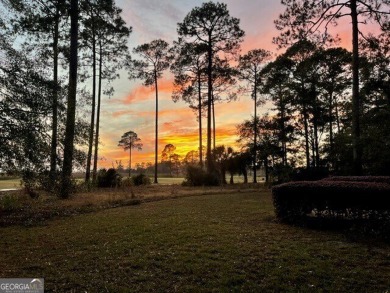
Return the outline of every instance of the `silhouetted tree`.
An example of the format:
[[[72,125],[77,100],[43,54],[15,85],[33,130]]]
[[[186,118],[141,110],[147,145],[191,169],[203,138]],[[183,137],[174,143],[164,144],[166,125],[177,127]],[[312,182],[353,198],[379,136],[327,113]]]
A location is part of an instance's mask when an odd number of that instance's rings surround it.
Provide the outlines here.
[[[226,173],[228,170],[228,163],[230,159],[234,156],[234,153],[233,148],[229,147],[225,147],[224,145],[221,145],[216,147],[213,151],[213,157],[215,158],[217,166],[219,170],[222,184],[227,184],[226,177]]]
[[[172,98],[175,102],[181,99],[190,105],[190,108],[197,110],[197,115],[199,126],[199,163],[201,167],[203,167],[202,138],[202,120],[203,106],[202,83],[206,83],[205,67],[206,69],[205,54],[205,47],[202,43],[201,45],[187,43],[180,40],[175,43],[173,53],[174,51],[174,61],[171,66],[171,70],[174,75],[174,91],[172,94]]]
[[[73,163],[74,144],[75,124],[76,104],[77,82],[78,56],[78,0],[71,0],[70,13],[71,22],[70,41],[69,85],[67,107],[67,115],[65,136],[64,145],[64,154],[62,180],[62,186],[60,196],[62,198],[68,198],[71,192],[71,178]]]
[[[169,162],[170,160],[170,158],[174,153],[176,149],[176,147],[172,144],[167,144],[164,148],[162,152],[162,157],[161,161],[164,162]]]
[[[125,151],[129,149],[129,177],[131,177],[131,163],[132,149],[142,150],[143,145],[141,142],[141,140],[136,133],[132,131],[128,131],[122,135],[121,139],[118,144],[118,146],[122,147]]]
[[[254,116],[256,120],[257,114],[257,107],[262,101],[257,100],[257,96],[260,90],[261,78],[261,71],[265,64],[265,63],[269,61],[271,57],[271,52],[261,49],[250,50],[246,55],[240,56],[238,68],[239,68],[239,78],[248,84],[247,85],[246,90],[249,90],[254,101]],[[255,163],[257,160],[257,124],[255,120],[254,129],[254,142],[253,157]],[[257,182],[256,175],[256,164],[254,164],[253,173],[253,182],[256,183]]]
[[[270,98],[274,105],[276,112],[275,118],[278,122],[280,133],[279,138],[282,144],[283,158],[283,164],[287,165],[287,145],[294,140],[295,124],[291,122],[294,121],[294,114],[295,108],[293,105],[294,98],[296,94],[292,85],[292,71],[294,62],[284,54],[277,57],[274,61],[270,63],[262,70],[263,82],[262,92],[266,94]]]
[[[237,90],[238,92],[237,82],[238,70],[230,65],[227,58],[222,59],[217,56],[215,56],[213,63],[213,67],[212,82],[213,88],[211,105],[213,138],[212,137],[213,145],[213,149],[217,148],[216,147],[216,125],[215,104],[218,102],[228,101],[232,101],[237,99]]]
[[[96,98],[97,56],[97,51],[96,47],[97,39],[97,17],[98,19],[97,13],[98,7],[97,3],[92,3],[92,1],[83,1],[81,6],[82,12],[84,12],[85,16],[83,19],[83,29],[80,34],[82,42],[82,46],[88,50],[88,56],[91,50],[92,72],[92,90],[91,117],[89,131],[89,137],[87,158],[85,178],[85,182],[89,182],[90,178],[90,172],[93,147],[93,143],[95,122],[96,102]]]
[[[220,3],[206,2],[200,7],[196,7],[184,18],[183,22],[178,24],[178,34],[185,42],[195,44],[204,45],[207,50],[207,82],[208,86],[207,109],[207,164],[208,171],[214,170],[211,150],[211,125],[213,94],[213,67],[214,56],[221,54],[227,55],[236,53],[240,46],[244,33],[239,26],[239,19],[230,16],[226,4]]]
[[[169,53],[169,44],[163,40],[159,39],[146,44],[141,45],[135,48],[133,52],[141,56],[143,60],[128,60],[129,74],[130,78],[139,78],[144,80],[144,86],[153,86],[155,89],[156,98],[155,125],[155,166],[154,183],[158,183],[157,177],[158,155],[158,79],[162,77],[162,73],[168,68],[172,57]]]
[[[106,14],[100,15],[104,24],[97,32],[99,40],[98,42],[99,56],[99,69],[98,92],[95,135],[94,161],[93,170],[93,180],[96,181],[98,154],[99,134],[101,105],[102,87],[102,81],[105,80],[109,83],[119,77],[118,71],[123,68],[125,61],[129,57],[127,42],[132,29],[131,27],[126,27],[126,23],[121,16],[122,10],[115,6],[115,2],[114,1],[108,6]],[[105,91],[105,94],[109,96],[113,94],[114,90],[112,87]]]
[[[316,84],[319,80],[316,65],[317,65],[316,60],[312,57],[317,51],[317,46],[312,42],[303,39],[287,49],[283,56],[289,60],[289,66],[290,74],[288,82],[292,97],[291,104],[298,113],[300,115],[299,120],[303,125],[305,155],[306,157],[306,167],[309,168],[314,164],[314,156],[318,160],[318,128],[316,123],[318,122],[318,115],[322,112],[318,111],[317,94],[318,89]],[[311,126],[313,126],[313,134],[312,149],[310,144],[311,134]],[[310,150],[314,150],[313,162],[311,161]],[[313,124],[309,124],[312,120]]]
[[[258,118],[257,127],[258,138],[257,143],[257,148],[259,151],[258,159],[255,163],[259,165],[262,164],[264,167],[266,177],[266,181],[268,181],[271,168],[276,165],[282,162],[283,157],[282,144],[279,138],[279,126],[277,120],[270,118],[267,114],[264,117]],[[253,140],[254,126],[254,119],[250,120],[246,120],[237,126],[239,138],[238,141],[252,153],[253,153],[254,144]]]
[[[362,47],[361,78],[362,85],[361,92],[363,102],[362,117],[362,144],[364,145],[363,152],[363,162],[365,170],[368,174],[383,175],[390,175],[390,148],[388,147],[390,139],[390,125],[389,127],[390,116],[390,29],[378,36],[372,36],[363,42]]]
[[[4,171],[35,172],[42,172],[50,162],[50,141],[46,135],[50,130],[46,122],[46,118],[51,114],[51,103],[50,99],[52,92],[52,82],[51,77],[47,75],[46,68],[26,52],[13,49],[9,39],[0,30],[0,54],[2,57],[0,63],[0,168]]]
[[[298,39],[304,39],[313,34],[322,30],[324,38],[329,38],[328,29],[329,25],[335,25],[340,18],[347,16],[351,16],[352,48],[353,55],[352,62],[352,126],[354,173],[358,175],[362,173],[362,145],[360,141],[360,115],[361,111],[360,106],[361,102],[359,92],[359,34],[362,34],[358,26],[369,21],[378,23],[383,30],[389,30],[389,16],[390,2],[381,0],[346,0],[342,1],[338,0],[323,1],[313,0],[282,0],[282,4],[286,5],[286,10],[275,22],[277,28],[282,31],[281,35],[274,40],[280,45],[285,45]]]
[[[197,151],[192,150],[187,153],[183,161],[186,164],[194,164],[198,162],[199,162],[199,152]]]
[[[331,165],[335,166],[334,157],[332,157],[334,141],[334,124],[339,125],[338,105],[341,97],[350,87],[349,67],[351,63],[351,54],[346,50],[342,48],[331,48],[327,49],[321,49],[316,52],[313,57],[315,59],[320,63],[317,69],[319,81],[319,90],[324,104],[324,108],[328,113],[324,113],[325,121],[329,123],[329,142],[328,140],[329,147],[328,158]],[[340,132],[340,127],[337,127],[337,131]]]
[[[172,144],[167,144],[163,149],[161,157],[162,157],[161,162],[167,164],[171,175],[171,177],[173,173],[177,173],[175,174],[178,175],[180,170],[180,155],[179,155],[175,153],[176,147]]]
[[[100,122],[100,113],[102,89],[102,82],[105,78],[109,82],[118,77],[117,71],[122,68],[128,53],[127,41],[132,29],[127,27],[121,16],[122,10],[115,5],[115,1],[86,0],[82,2],[81,8],[84,15],[83,20],[83,29],[81,32],[81,38],[87,65],[91,65],[92,69],[92,103],[89,142],[86,172],[86,182],[90,177],[90,172],[92,156],[92,148],[95,147],[93,165],[93,181],[96,181],[96,177],[98,156],[99,128]],[[107,92],[112,95],[113,89],[109,89]],[[95,122],[95,111],[96,113],[96,125]]]
[[[6,1],[11,8],[16,12],[16,16],[12,20],[13,30],[20,35],[26,33],[26,42],[31,50],[36,50],[38,58],[52,68],[52,92],[51,99],[52,107],[51,116],[52,120],[51,131],[50,173],[50,178],[52,185],[55,181],[58,159],[57,155],[58,139],[58,126],[59,120],[60,94],[61,88],[59,80],[59,59],[61,48],[61,42],[66,34],[63,28],[67,29],[66,20],[68,13],[69,4],[64,0],[53,0],[24,2],[17,0]]]

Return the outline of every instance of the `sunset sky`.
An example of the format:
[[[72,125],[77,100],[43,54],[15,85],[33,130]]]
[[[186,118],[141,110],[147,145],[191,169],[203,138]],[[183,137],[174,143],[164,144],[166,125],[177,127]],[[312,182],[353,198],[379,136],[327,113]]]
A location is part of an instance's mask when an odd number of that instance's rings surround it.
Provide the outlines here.
[[[135,131],[142,140],[144,147],[142,151],[134,151],[132,158],[132,168],[137,163],[154,161],[154,123],[155,97],[153,89],[144,87],[141,80],[129,80],[126,71],[122,71],[119,79],[114,82],[115,94],[111,99],[103,98],[101,121],[101,139],[100,154],[103,158],[99,163],[99,167],[109,167],[117,160],[122,160],[123,165],[128,166],[128,153],[117,146],[122,134],[130,130]],[[170,43],[177,39],[177,23],[182,21],[188,12],[193,8],[202,5],[202,0],[117,0],[117,5],[123,9],[123,18],[133,29],[129,42],[130,49],[141,44],[160,38]],[[192,150],[198,150],[198,126],[195,114],[189,109],[188,105],[182,102],[174,103],[171,98],[173,78],[168,70],[159,81],[159,155],[166,144],[171,143],[177,147],[177,153],[183,155]],[[242,47],[242,55],[250,50],[258,48],[270,50],[277,54],[276,46],[272,44],[272,38],[278,34],[273,22],[284,9],[280,2],[275,0],[229,0],[223,2],[227,4],[231,16],[239,18],[241,27],[246,33]],[[240,96],[239,100],[228,103],[215,104],[216,114],[217,145],[237,146],[236,125],[251,117],[253,113],[253,103],[249,96]],[[337,31],[342,39],[342,45],[349,48],[350,41],[348,20],[344,24],[338,25]],[[266,112],[270,107],[259,107],[259,112]]]

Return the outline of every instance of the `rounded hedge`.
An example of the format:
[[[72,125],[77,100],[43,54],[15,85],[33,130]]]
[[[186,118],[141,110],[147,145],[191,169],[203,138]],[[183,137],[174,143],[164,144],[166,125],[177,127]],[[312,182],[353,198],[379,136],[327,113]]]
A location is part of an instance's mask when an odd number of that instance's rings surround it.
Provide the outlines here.
[[[386,214],[390,211],[390,184],[379,182],[333,181],[322,180],[320,181],[310,181],[292,182],[283,184],[273,187],[272,192],[273,200],[276,216],[283,221],[296,221],[313,212],[317,214],[327,214],[338,215],[355,218],[363,217],[372,212]]]

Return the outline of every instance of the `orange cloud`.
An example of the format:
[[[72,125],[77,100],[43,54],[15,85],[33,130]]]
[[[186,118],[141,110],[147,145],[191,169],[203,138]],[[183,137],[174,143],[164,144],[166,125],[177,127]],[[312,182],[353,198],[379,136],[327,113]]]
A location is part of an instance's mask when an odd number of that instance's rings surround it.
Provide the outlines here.
[[[136,102],[138,102],[142,100],[149,99],[151,94],[153,91],[154,90],[150,87],[142,86],[138,86],[134,88],[133,88],[127,96],[121,101],[125,104],[130,104]]]
[[[112,117],[114,118],[118,118],[125,115],[139,115],[139,113],[134,111],[135,110],[122,110],[118,111],[112,112]]]
[[[153,99],[155,98],[155,92],[154,87],[149,86],[145,86],[141,84],[132,89],[122,101],[123,104],[129,104],[146,100]],[[165,79],[162,79],[158,80],[158,90],[159,94],[166,93],[172,93],[173,89],[173,81],[170,79],[163,78]]]
[[[160,119],[166,118],[166,117],[175,119],[174,121],[164,122],[164,126],[166,124],[171,124],[175,122],[179,122],[178,116],[187,121],[191,117],[195,120],[195,115],[191,109],[187,107],[184,108],[170,108],[159,110],[158,115]],[[120,111],[115,111],[110,114],[114,118],[118,118],[125,115],[134,115],[138,117],[139,118],[147,118],[154,119],[155,115],[155,111],[154,110],[146,111],[124,110],[118,110]],[[162,108],[162,105],[160,105],[160,108]]]

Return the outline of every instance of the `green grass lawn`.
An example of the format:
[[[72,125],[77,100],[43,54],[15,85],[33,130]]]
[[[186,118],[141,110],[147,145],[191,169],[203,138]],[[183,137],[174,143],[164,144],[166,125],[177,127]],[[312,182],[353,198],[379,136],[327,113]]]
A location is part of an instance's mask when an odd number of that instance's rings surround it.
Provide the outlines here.
[[[254,292],[279,291],[302,292],[384,292],[390,289],[390,248],[384,244],[374,246],[348,241],[342,233],[311,230],[279,224],[275,221],[269,190],[254,192],[197,196],[146,203],[136,206],[124,207],[49,221],[46,225],[27,228],[19,226],[0,228],[0,277],[44,277],[47,292],[154,292],[226,292],[231,291]]]

